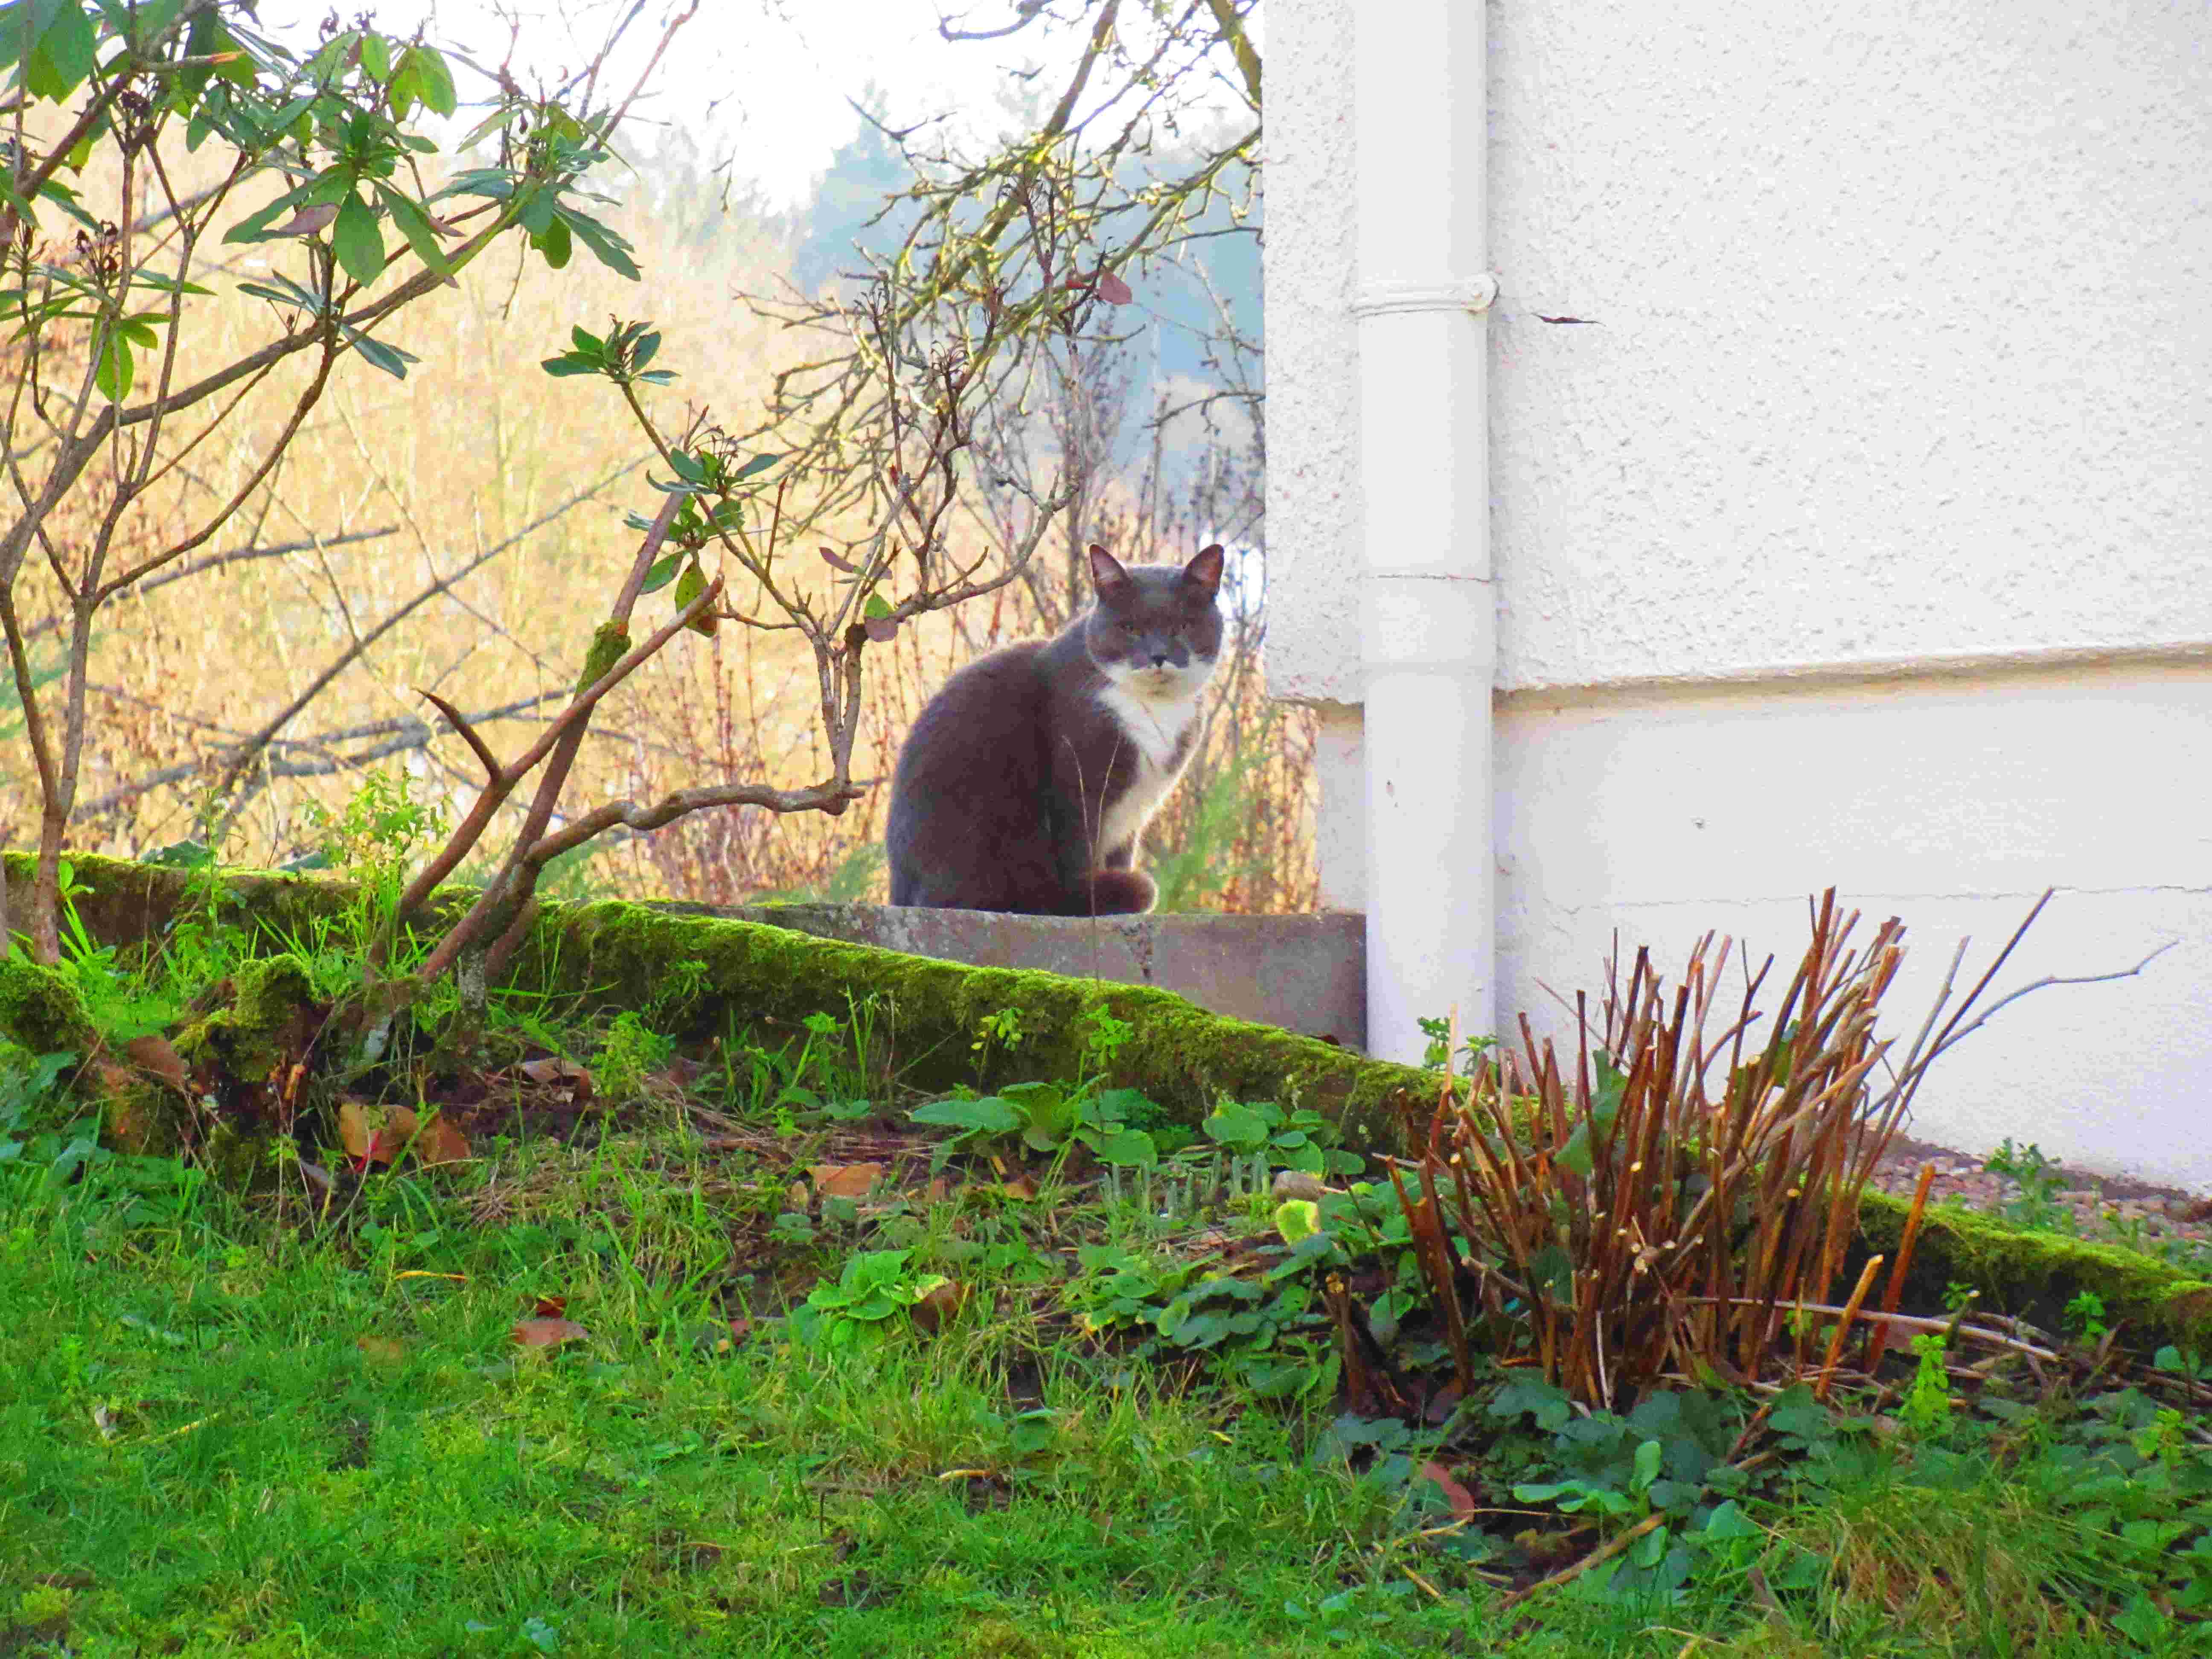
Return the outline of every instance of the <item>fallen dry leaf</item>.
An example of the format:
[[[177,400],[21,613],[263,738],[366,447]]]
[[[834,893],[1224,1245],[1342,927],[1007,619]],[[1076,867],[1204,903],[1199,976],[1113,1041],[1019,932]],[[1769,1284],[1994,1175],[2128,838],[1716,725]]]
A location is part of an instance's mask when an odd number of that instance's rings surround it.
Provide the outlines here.
[[[168,1039],[156,1034],[135,1038],[124,1046],[126,1056],[138,1069],[181,1091],[189,1086],[189,1069]]]
[[[1472,1493],[1466,1486],[1452,1477],[1442,1465],[1434,1462],[1425,1462],[1419,1466],[1419,1474],[1436,1483],[1443,1493],[1455,1518],[1463,1521],[1472,1521],[1478,1507]]]
[[[589,1332],[579,1323],[562,1318],[531,1318],[518,1321],[514,1327],[514,1340],[522,1346],[536,1348],[551,1347],[570,1340],[588,1339]]]
[[[932,1287],[908,1308],[914,1324],[925,1333],[934,1334],[952,1320],[966,1300],[968,1293],[966,1286],[957,1281],[947,1280]]]
[[[399,1339],[386,1336],[365,1334],[356,1338],[356,1346],[367,1359],[380,1365],[397,1365],[404,1363],[407,1356],[405,1344]]]
[[[925,1190],[926,1201],[935,1203],[948,1200],[957,1189],[957,1184],[950,1176],[942,1174],[931,1177]]]
[[[349,1097],[340,1102],[336,1120],[341,1144],[349,1156],[357,1160],[365,1160],[373,1157],[377,1127],[370,1120],[370,1109],[362,1102]]]
[[[880,1163],[862,1163],[845,1165],[816,1165],[810,1168],[808,1173],[817,1193],[824,1196],[857,1199],[866,1196],[881,1176],[884,1166]]]
[[[566,1085],[573,1090],[580,1102],[588,1102],[593,1094],[593,1075],[587,1067],[562,1056],[546,1056],[521,1062],[518,1068],[528,1080],[544,1085]]]
[[[413,1149],[418,1160],[426,1164],[439,1164],[466,1160],[473,1155],[467,1137],[441,1114],[432,1118],[416,1138]]]
[[[538,1317],[557,1319],[565,1316],[566,1296],[540,1296],[534,1299],[533,1312]]]
[[[410,1109],[394,1106],[385,1112],[381,1126],[375,1130],[368,1154],[371,1161],[382,1164],[390,1164],[405,1150],[417,1133],[416,1115]]]
[[[369,1154],[370,1161],[381,1165],[388,1165],[395,1162],[406,1147],[414,1131],[413,1113],[396,1108],[384,1127],[377,1131],[372,1141]],[[399,1121],[404,1112],[405,1121]]]
[[[466,1159],[473,1154],[465,1134],[441,1116],[434,1117],[423,1127],[413,1109],[399,1106],[384,1109],[349,1097],[340,1102],[337,1119],[340,1142],[349,1155],[356,1160],[387,1166],[411,1146],[416,1158],[424,1164],[442,1164]]]

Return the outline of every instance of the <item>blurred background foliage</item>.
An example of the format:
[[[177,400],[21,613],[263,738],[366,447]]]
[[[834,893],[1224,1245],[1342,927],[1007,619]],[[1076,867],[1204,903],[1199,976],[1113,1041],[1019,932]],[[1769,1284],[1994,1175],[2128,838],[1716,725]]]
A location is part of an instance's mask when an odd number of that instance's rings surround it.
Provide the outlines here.
[[[821,304],[857,289],[872,261],[895,258],[958,167],[886,130],[870,93],[858,128],[801,202],[780,210],[738,187],[707,141],[673,124],[597,182],[646,275],[641,287],[595,267],[553,271],[519,246],[481,258],[390,337],[436,372],[343,376],[197,574],[119,600],[94,643],[92,716],[72,842],[87,849],[137,855],[201,832],[216,781],[276,710],[332,666],[329,684],[258,751],[222,858],[261,866],[313,855],[321,823],[376,769],[403,771],[413,795],[455,818],[474,795],[475,763],[416,694],[433,690],[518,737],[556,712],[587,645],[608,580],[635,548],[623,515],[651,505],[643,444],[606,387],[547,380],[538,364],[564,347],[571,323],[650,316],[684,378],[659,394],[671,418],[697,403],[738,430],[800,353],[801,335],[763,312],[758,295]],[[1312,907],[1312,716],[1267,702],[1261,665],[1267,600],[1258,168],[1247,143],[1169,235],[1132,248],[1115,335],[1088,351],[1080,383],[991,440],[980,460],[1034,478],[1081,466],[1088,483],[1023,582],[908,627],[873,658],[857,775],[886,781],[908,722],[948,672],[983,650],[1062,625],[1084,595],[1080,549],[1098,540],[1127,561],[1179,562],[1212,539],[1234,550],[1224,602],[1231,619],[1209,729],[1192,773],[1150,832],[1165,908],[1275,912]],[[568,810],[727,778],[798,782],[820,769],[813,665],[789,636],[737,628],[653,660],[610,701],[565,799]],[[880,900],[882,785],[842,817],[714,810],[646,836],[610,838],[558,872],[563,896],[669,896],[718,902],[805,896]],[[1182,137],[1154,123],[1139,143],[1102,146],[1101,191],[1140,208],[1222,147],[1218,116]],[[264,434],[249,418],[179,483],[179,514],[236,485]],[[36,797],[15,743],[0,737],[0,817],[14,846],[36,832]],[[213,352],[249,337],[261,302],[235,291],[263,267],[253,246],[226,251],[234,340],[206,324]],[[1003,113],[1009,143],[1049,118],[1043,76]],[[951,213],[971,223],[989,198],[974,188]]]

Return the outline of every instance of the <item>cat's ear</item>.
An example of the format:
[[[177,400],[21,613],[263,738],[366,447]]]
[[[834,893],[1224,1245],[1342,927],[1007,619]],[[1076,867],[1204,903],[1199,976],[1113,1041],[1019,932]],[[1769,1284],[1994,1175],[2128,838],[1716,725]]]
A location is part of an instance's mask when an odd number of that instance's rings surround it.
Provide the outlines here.
[[[1200,590],[1210,599],[1216,595],[1222,576],[1224,554],[1222,545],[1213,544],[1204,549],[1186,565],[1182,573],[1182,581],[1193,587]]]
[[[1130,584],[1130,578],[1125,568],[1101,546],[1091,544],[1088,549],[1089,561],[1097,590],[1101,599],[1111,599],[1127,592]]]

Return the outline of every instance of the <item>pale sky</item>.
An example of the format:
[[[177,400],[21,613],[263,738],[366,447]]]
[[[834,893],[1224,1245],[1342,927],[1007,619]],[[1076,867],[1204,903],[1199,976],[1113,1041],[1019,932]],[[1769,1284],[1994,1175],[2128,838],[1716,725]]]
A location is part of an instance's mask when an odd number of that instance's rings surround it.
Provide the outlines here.
[[[963,110],[990,125],[1011,69],[1035,67],[1037,51],[1051,44],[1030,31],[1008,40],[947,43],[939,37],[935,0],[836,0],[805,5],[792,0],[703,0],[697,16],[680,32],[656,82],[661,94],[639,108],[648,121],[689,125],[711,156],[735,155],[734,173],[757,179],[773,206],[801,199],[859,123],[847,99],[860,98],[872,82],[882,88],[894,125]],[[428,16],[432,40],[462,46],[480,62],[495,64],[506,56],[510,33],[501,15],[520,15],[526,21],[515,63],[551,77],[586,61],[615,9],[605,0],[360,0],[340,11],[348,19],[365,9],[385,31],[405,35]],[[312,44],[321,10],[264,1],[264,27],[295,47]],[[671,5],[670,0],[647,0],[623,54],[632,76]],[[1014,15],[1012,0],[947,0],[980,27],[1002,23]],[[459,73],[459,96],[481,95],[483,82]]]

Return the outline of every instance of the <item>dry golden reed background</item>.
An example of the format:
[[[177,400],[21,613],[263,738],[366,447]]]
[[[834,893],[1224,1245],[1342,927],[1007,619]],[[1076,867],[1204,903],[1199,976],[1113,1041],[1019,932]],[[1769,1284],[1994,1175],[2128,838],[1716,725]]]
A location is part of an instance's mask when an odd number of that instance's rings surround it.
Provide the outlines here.
[[[415,688],[435,690],[467,711],[513,710],[483,727],[497,747],[512,746],[547,714],[530,701],[564,693],[637,542],[623,513],[652,510],[644,440],[604,382],[550,380],[538,363],[565,348],[572,323],[599,330],[611,315],[651,319],[666,336],[659,361],[683,378],[656,397],[664,428],[680,427],[686,401],[708,404],[732,429],[749,425],[775,367],[796,348],[736,300],[782,277],[778,228],[720,209],[712,179],[678,167],[649,168],[609,219],[634,240],[645,280],[633,284],[585,258],[556,273],[517,244],[486,256],[386,337],[421,360],[402,383],[349,356],[276,477],[196,559],[261,548],[290,550],[228,562],[119,601],[105,612],[94,647],[91,719],[73,846],[131,855],[198,834],[226,755],[328,676],[262,758],[222,854],[231,863],[277,863],[316,846],[315,808],[337,811],[370,768],[404,766],[451,820],[472,799],[477,772],[461,741],[443,732]],[[688,636],[633,679],[596,725],[564,804],[569,810],[725,778],[799,784],[819,775],[812,665],[791,637],[726,626],[713,641]],[[1311,715],[1265,702],[1256,611],[1237,617],[1206,747],[1149,838],[1167,905],[1224,910],[1299,910],[1315,904]],[[738,902],[766,894],[883,897],[875,860],[888,781],[841,819],[723,809],[610,846],[553,890]],[[886,780],[907,723],[946,674],[980,650],[1044,630],[1052,603],[1018,584],[948,617],[927,617],[876,654],[862,775]],[[272,376],[180,475],[175,522],[234,490],[295,397],[303,363]],[[290,252],[282,243],[210,251],[228,263],[184,331],[185,363],[227,362],[271,332],[264,304],[235,289]],[[1108,541],[1123,557],[1182,561],[1210,527],[1152,501],[1139,479],[1105,487],[1079,535]],[[18,730],[0,748],[0,807],[12,845],[34,832],[35,787]],[[1039,557],[1063,564],[1076,549],[1057,534]],[[415,607],[350,660],[348,653],[409,605]],[[174,525],[148,522],[136,532],[149,547]],[[1243,572],[1249,593],[1264,586],[1257,558]]]

